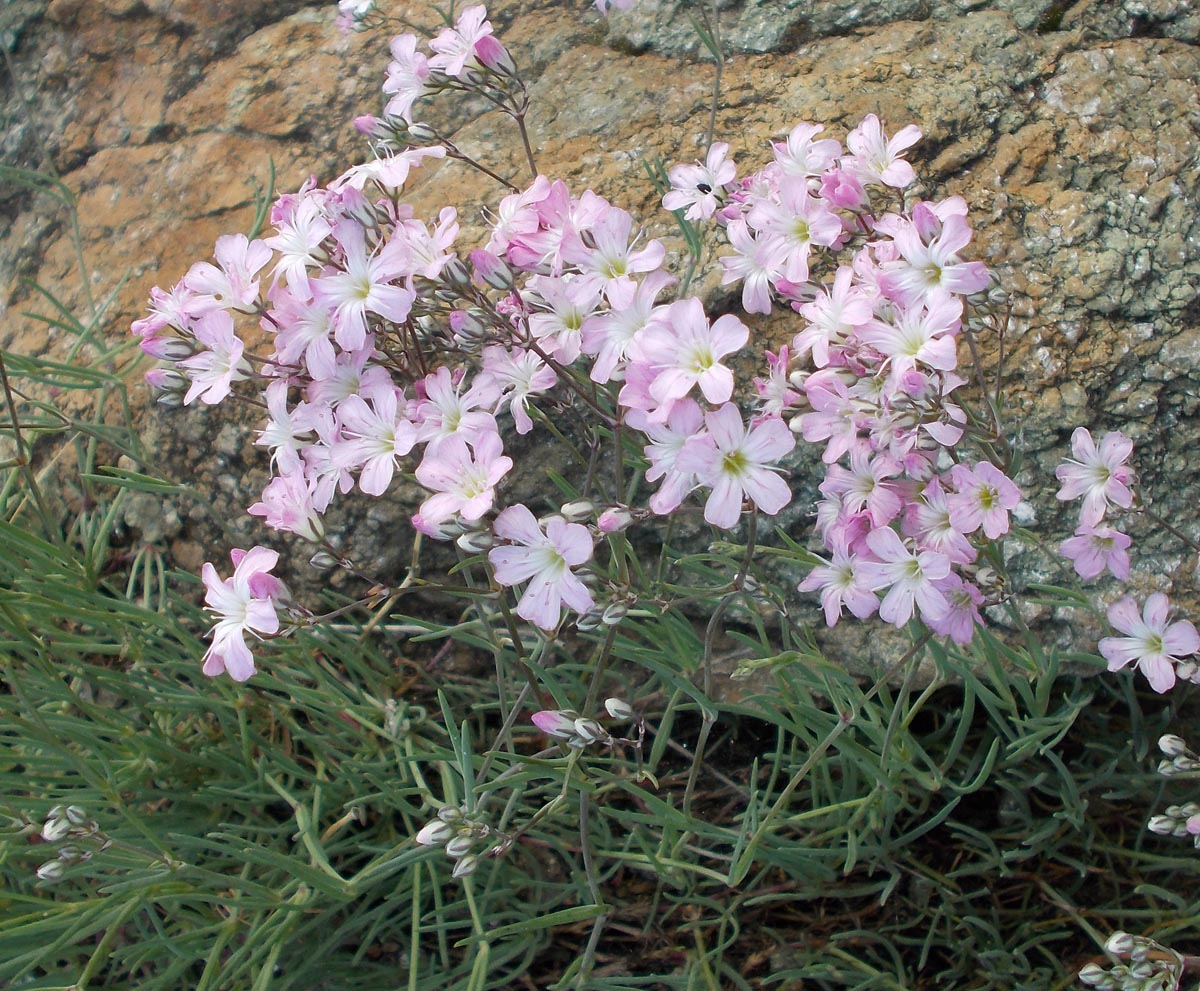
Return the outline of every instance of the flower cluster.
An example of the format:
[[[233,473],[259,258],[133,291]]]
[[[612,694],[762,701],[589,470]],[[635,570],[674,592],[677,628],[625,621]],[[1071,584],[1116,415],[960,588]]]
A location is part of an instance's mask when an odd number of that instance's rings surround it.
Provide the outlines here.
[[[569,748],[581,750],[595,743],[605,747],[612,747],[617,741],[608,730],[596,719],[584,717],[574,710],[563,709],[559,710],[541,710],[532,715],[531,722],[546,735],[564,741]],[[617,698],[610,698],[605,701],[605,709],[609,717],[618,721],[629,721],[635,714],[629,703]]]
[[[420,846],[441,847],[454,862],[452,873],[453,878],[463,878],[477,871],[480,858],[485,855],[500,856],[511,843],[511,838],[497,831],[464,808],[453,806],[445,806],[438,811],[437,816],[423,827],[416,835],[415,842]]]
[[[46,819],[39,834],[43,841],[57,846],[56,856],[40,865],[36,872],[37,878],[44,883],[52,883],[60,880],[68,867],[89,861],[96,853],[108,848],[112,843],[100,830],[99,824],[82,808],[76,805],[66,806],[59,805],[52,808]]]
[[[1135,475],[1127,463],[1132,453],[1133,443],[1120,432],[1107,432],[1097,445],[1086,428],[1075,429],[1071,439],[1072,458],[1065,460],[1055,472],[1062,486],[1056,497],[1064,501],[1082,499],[1079,523],[1074,536],[1060,545],[1060,552],[1071,561],[1078,574],[1085,579],[1094,579],[1106,570],[1123,581],[1129,577],[1130,565],[1128,551],[1131,541],[1127,535],[1104,522],[1105,516],[1113,506],[1126,510],[1133,505]]]
[[[911,185],[915,173],[900,155],[921,136],[911,125],[890,138],[872,114],[846,137],[846,147],[833,138],[820,138],[821,125],[799,124],[773,148],[773,162],[739,182],[726,145],[714,143],[704,164],[674,167],[664,205],[694,219],[715,218],[733,251],[721,257],[724,283],[741,283],[743,309],[765,314],[781,303],[798,313],[802,327],[788,346],[767,355],[768,376],[756,381],[760,407],[760,431],[743,437],[715,429],[716,414],[705,414],[708,433],[718,440],[707,464],[734,459],[747,467],[743,492],[768,512],[778,511],[773,479],[750,471],[777,461],[785,444],[772,426],[777,417],[808,442],[822,446],[827,472],[816,517],[828,558],[803,581],[800,591],[818,591],[828,625],[836,624],[845,609],[862,620],[877,612],[884,621],[901,626],[916,615],[937,633],[963,644],[972,638],[986,597],[974,578],[980,544],[1004,537],[1023,494],[999,463],[968,458],[969,422],[952,395],[966,380],[957,373],[957,340],[989,319],[989,275],[983,264],[961,258],[971,236],[962,199],[917,203],[903,212],[882,211],[877,201]],[[706,518],[729,526],[720,502]],[[682,430],[690,430],[697,413],[679,413]],[[671,468],[698,463],[686,453]]]
[[[1083,983],[1100,991],[1177,991],[1184,974],[1185,962],[1180,954],[1152,939],[1124,932],[1116,932],[1107,940],[1105,950],[1120,961],[1106,967],[1096,963],[1089,963],[1080,970],[1079,977]]]
[[[1181,838],[1190,836],[1195,846],[1200,849],[1200,803],[1192,801],[1183,804],[1168,806],[1163,813],[1151,817],[1147,824],[1149,830],[1157,834]],[[1158,773],[1167,777],[1185,776],[1190,777],[1200,776],[1200,757],[1188,747],[1185,741],[1175,735],[1165,735],[1159,741],[1160,749],[1167,759],[1159,763]]]

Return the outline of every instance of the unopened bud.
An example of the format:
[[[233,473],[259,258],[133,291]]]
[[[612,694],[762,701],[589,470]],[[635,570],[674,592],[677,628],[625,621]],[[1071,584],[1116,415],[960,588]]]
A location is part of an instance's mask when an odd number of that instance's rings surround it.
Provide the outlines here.
[[[416,122],[408,125],[407,130],[407,136],[415,141],[421,142],[434,141],[437,137],[437,131],[424,122]]]
[[[602,624],[608,626],[614,626],[618,624],[627,616],[629,611],[628,606],[624,603],[618,602],[611,604],[604,609],[601,618]]]
[[[463,818],[463,814],[461,809],[455,806],[447,806],[441,808],[437,813],[437,817],[442,821],[448,823],[459,823]]]
[[[60,880],[63,874],[65,866],[61,861],[56,860],[52,860],[43,864],[37,869],[36,874],[39,880],[48,883],[52,883]]]
[[[633,709],[627,701],[614,697],[606,699],[604,705],[606,710],[610,717],[617,720],[624,721],[631,719],[634,713]]]
[[[487,325],[476,315],[466,310],[453,310],[449,316],[449,324],[455,337],[464,342],[478,341],[487,336],[488,330]]]
[[[1129,933],[1122,931],[1112,933],[1105,944],[1106,951],[1119,957],[1125,957],[1131,954],[1136,944],[1136,937]]]
[[[326,550],[320,550],[311,557],[309,563],[314,568],[320,570],[327,570],[340,564],[340,559],[332,553]]]
[[[1188,749],[1186,742],[1178,736],[1171,734],[1161,736],[1158,742],[1158,746],[1163,754],[1169,757],[1174,757],[1186,753]]]
[[[633,515],[628,509],[618,506],[614,506],[603,511],[598,517],[597,524],[601,533],[608,534],[617,533],[623,531],[630,526],[633,521]]]
[[[40,832],[42,839],[49,843],[56,843],[66,838],[72,828],[70,822],[64,817],[55,816],[53,811]]]
[[[141,339],[140,346],[143,352],[154,358],[175,363],[183,360],[193,355],[196,349],[188,342],[176,337],[149,337]]]
[[[469,854],[459,858],[456,863],[452,871],[452,878],[459,879],[469,876],[477,870],[479,859],[476,855]]]
[[[184,390],[187,385],[187,379],[174,368],[164,367],[159,367],[148,370],[144,377],[148,385],[157,391],[163,392]]]
[[[578,523],[591,517],[595,510],[595,504],[588,500],[575,500],[562,505],[560,513],[564,518],[570,522]]]
[[[586,718],[579,718],[574,721],[574,734],[586,744],[609,739],[609,735],[605,729],[594,720]]]
[[[480,64],[496,73],[512,77],[516,77],[516,65],[504,45],[492,35],[484,35],[477,40],[474,45],[474,53]]]
[[[475,843],[475,837],[469,833],[458,835],[447,841],[445,845],[445,851],[447,855],[452,858],[459,858],[469,853]]]
[[[486,552],[494,545],[494,537],[489,531],[467,531],[458,536],[456,540],[457,546],[465,552],[474,554]]]
[[[543,710],[533,714],[531,718],[532,723],[544,733],[552,737],[562,739],[568,739],[575,734],[575,722],[577,717],[575,713],[569,710]]]
[[[601,624],[601,615],[597,612],[590,612],[578,617],[574,626],[581,632],[589,632],[598,629]]]
[[[449,824],[439,819],[435,819],[424,826],[418,833],[415,838],[416,843],[423,846],[436,846],[447,842],[454,834],[454,828]]]
[[[1176,825],[1176,820],[1166,815],[1157,815],[1150,818],[1147,824],[1147,829],[1152,832],[1159,835],[1169,835],[1174,832]]]
[[[516,286],[515,276],[510,266],[501,257],[482,249],[477,249],[470,252],[469,259],[475,271],[476,278],[482,281],[486,285],[505,292],[512,292]]]
[[[461,259],[454,257],[443,265],[441,275],[447,282],[455,286],[464,287],[470,285],[471,275],[469,270]]]

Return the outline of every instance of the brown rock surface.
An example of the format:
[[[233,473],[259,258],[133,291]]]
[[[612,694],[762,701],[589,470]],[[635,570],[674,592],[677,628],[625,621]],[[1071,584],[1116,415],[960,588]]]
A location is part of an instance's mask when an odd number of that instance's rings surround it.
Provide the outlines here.
[[[962,194],[971,205],[977,255],[993,265],[1016,299],[1015,320],[1008,346],[1008,412],[1026,451],[1026,476],[1039,526],[1058,539],[1070,525],[1053,500],[1053,470],[1075,426],[1127,430],[1139,445],[1138,464],[1163,513],[1198,535],[1192,452],[1200,440],[1196,413],[1200,350],[1200,52],[1195,15],[1185,3],[1090,0],[1069,5],[1031,2],[828,4],[747,2],[727,5],[721,23],[733,54],[725,68],[717,130],[745,171],[765,161],[767,142],[801,120],[820,121],[839,138],[866,113],[878,113],[892,128],[918,122],[926,137],[911,153],[928,195]],[[279,192],[294,188],[311,173],[326,181],[365,153],[349,121],[382,105],[378,90],[387,61],[385,33],[339,36],[330,3],[17,0],[6,10],[0,33],[9,53],[3,148],[8,164],[54,169],[76,196],[92,297],[114,296],[98,331],[107,347],[123,341],[152,284],[170,285],[224,233],[248,229],[272,160]],[[507,1],[491,6],[498,33],[527,72],[534,101],[530,119],[541,171],[596,190],[646,219],[656,236],[672,231],[645,178],[641,159],[693,160],[704,138],[713,73],[686,21],[686,4],[648,1],[603,23],[583,3]],[[240,515],[256,494],[266,466],[239,409],[154,412],[143,420],[144,436],[162,468],[195,484],[203,507],[174,516],[144,502],[129,522],[172,547],[184,567],[218,554],[210,510],[250,541],[258,526]],[[45,198],[13,189],[0,195],[10,226],[0,240],[0,306],[5,344],[15,351],[62,357],[74,340],[20,314],[37,304],[21,279],[33,279],[80,314],[87,309],[66,217]],[[351,545],[370,550],[370,566],[393,572],[407,562],[409,531],[398,506],[359,500],[345,510]],[[452,197],[466,223],[497,196],[495,185],[453,163],[414,174],[411,199],[425,216]],[[510,175],[524,174],[516,137],[493,115],[474,120],[460,108],[437,119],[463,148]],[[1143,587],[1160,587],[1193,560],[1146,528],[1138,531]],[[795,506],[783,523],[800,529],[818,479],[810,460],[797,462]],[[412,23],[434,27],[435,17],[419,4],[398,4]],[[1053,577],[1042,558],[1023,564],[1032,578]],[[879,655],[864,642],[844,648]]]

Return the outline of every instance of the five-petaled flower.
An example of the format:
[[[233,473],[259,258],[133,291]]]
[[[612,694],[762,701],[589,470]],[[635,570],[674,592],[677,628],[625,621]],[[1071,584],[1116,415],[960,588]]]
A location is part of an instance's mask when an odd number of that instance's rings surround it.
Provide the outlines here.
[[[1175,664],[1182,658],[1200,651],[1200,637],[1192,623],[1183,620],[1168,624],[1169,599],[1164,593],[1154,593],[1148,597],[1140,617],[1133,597],[1124,596],[1109,606],[1107,613],[1110,624],[1124,636],[1103,638],[1099,644],[1100,653],[1107,659],[1109,671],[1118,671],[1133,662],[1145,674],[1152,688],[1159,693],[1167,692],[1176,682]]]
[[[498,515],[493,526],[493,533],[510,544],[493,548],[488,555],[497,582],[507,588],[526,581],[526,587],[518,602],[517,614],[543,630],[554,630],[558,625],[563,605],[584,614],[594,605],[592,594],[572,570],[591,559],[593,550],[592,537],[585,526],[554,516],[545,521],[545,529],[526,506],[518,504],[507,508]]]
[[[278,552],[259,546],[247,551],[236,548],[230,552],[235,569],[231,578],[221,579],[212,563],[204,563],[202,577],[206,590],[205,603],[219,617],[212,631],[212,643],[205,655],[203,672],[212,677],[226,671],[235,681],[244,682],[256,672],[254,660],[245,638],[247,632],[269,636],[278,633],[280,626],[277,604],[288,595],[284,583],[269,573],[278,561]]]

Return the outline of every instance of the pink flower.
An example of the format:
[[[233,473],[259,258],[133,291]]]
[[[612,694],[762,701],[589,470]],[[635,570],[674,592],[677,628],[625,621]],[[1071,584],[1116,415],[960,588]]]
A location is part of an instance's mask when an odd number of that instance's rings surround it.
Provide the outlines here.
[[[246,632],[271,636],[280,630],[276,603],[287,595],[286,585],[269,573],[278,561],[278,552],[259,546],[247,551],[235,549],[230,552],[235,569],[231,578],[221,580],[212,564],[204,563],[202,570],[202,579],[206,588],[206,605],[219,616],[211,633],[213,642],[205,655],[203,670],[210,678],[226,671],[235,681],[244,682],[256,672],[253,657],[245,641]]]
[[[359,483],[364,494],[381,496],[390,484],[397,465],[397,458],[409,453],[417,441],[417,431],[400,406],[401,393],[389,383],[366,393],[367,397],[353,395],[344,400],[338,408],[337,415],[342,437],[335,450],[334,460],[339,468],[361,467]]]
[[[1107,568],[1117,579],[1126,580],[1130,572],[1130,560],[1127,551],[1131,543],[1129,536],[1109,526],[1094,526],[1081,525],[1075,532],[1075,536],[1061,543],[1058,552],[1071,561],[1077,573],[1083,578],[1089,580],[1097,577]]]
[[[519,504],[503,510],[497,517],[493,529],[494,535],[512,543],[494,548],[488,554],[497,582],[506,587],[528,582],[516,606],[518,615],[544,630],[554,630],[558,625],[563,604],[583,614],[595,604],[591,593],[571,569],[591,560],[593,549],[592,537],[585,526],[554,517],[549,518],[544,530],[527,507]]]
[[[956,465],[950,470],[951,478],[957,492],[947,497],[952,524],[962,535],[970,534],[981,528],[988,539],[995,540],[1009,531],[1009,512],[1020,503],[1022,494],[1019,488],[999,469],[987,462],[982,462],[971,469],[964,465]]]
[[[864,559],[850,551],[840,540],[833,545],[830,563],[816,566],[798,586],[800,592],[820,590],[820,601],[828,626],[832,627],[837,624],[844,607],[859,619],[866,619],[878,609],[879,600],[867,583],[861,569]]]
[[[1130,487],[1134,480],[1134,473],[1126,463],[1132,452],[1132,441],[1120,432],[1109,432],[1102,437],[1098,449],[1087,429],[1080,427],[1072,435],[1071,445],[1074,460],[1068,459],[1056,469],[1056,476],[1063,485],[1057,495],[1058,500],[1070,500],[1082,496],[1084,501],[1080,513],[1080,524],[1094,527],[1102,520],[1110,503],[1125,508],[1132,506],[1133,494]]]
[[[730,146],[723,142],[716,142],[711,145],[704,164],[674,166],[668,173],[672,189],[663,197],[663,208],[673,211],[685,208],[685,219],[690,220],[699,220],[711,218],[724,199],[727,187],[731,185],[736,177],[736,165],[726,158]]]
[[[418,39],[412,33],[392,38],[390,45],[393,61],[387,66],[387,78],[382,88],[383,92],[392,96],[385,108],[385,113],[403,118],[408,123],[412,124],[412,108],[415,102],[428,91],[427,85],[430,69],[425,55],[417,50]]]
[[[945,596],[935,584],[948,576],[950,563],[945,555],[932,551],[910,552],[895,531],[888,527],[872,530],[866,539],[867,546],[879,560],[862,564],[862,572],[866,585],[874,591],[890,586],[878,613],[883,620],[898,627],[903,626],[913,616],[914,606],[919,609],[923,620],[928,623],[942,619],[950,608]]]
[[[183,401],[186,406],[198,397],[207,405],[218,404],[230,394],[232,382],[247,378],[251,370],[250,365],[243,356],[244,344],[235,334],[232,316],[225,310],[213,310],[198,319],[192,329],[197,341],[207,349],[179,363],[180,369],[186,369],[191,382]]]
[[[1200,651],[1200,637],[1192,623],[1183,620],[1167,625],[1169,601],[1165,594],[1155,593],[1147,598],[1142,614],[1138,615],[1136,603],[1130,595],[1120,598],[1109,607],[1107,613],[1110,625],[1127,636],[1103,638],[1099,643],[1099,651],[1107,659],[1109,671],[1118,671],[1133,662],[1141,669],[1156,692],[1163,693],[1170,689],[1176,681],[1174,666],[1181,658]]]
[[[733,374],[720,360],[743,347],[749,339],[749,329],[733,314],[722,315],[710,326],[701,301],[694,297],[687,297],[670,304],[663,323],[646,327],[630,347],[630,358],[657,366],[657,373],[649,389],[651,397],[661,404],[668,404],[687,395],[697,385],[707,401],[714,404],[728,402],[734,387]]]
[[[730,223],[727,228],[727,234],[730,244],[735,250],[735,254],[720,257],[720,262],[724,270],[721,281],[723,285],[743,280],[742,306],[749,313],[771,313],[771,285],[781,277],[785,251],[781,251],[781,246],[771,238],[757,238],[751,233],[748,223],[740,218]]]
[[[204,261],[194,264],[181,281],[186,288],[195,294],[189,304],[192,313],[200,313],[212,309],[239,309],[250,312],[258,302],[259,282],[253,277],[271,259],[272,251],[262,240],[249,241],[245,234],[224,235],[217,239],[214,253],[220,268]]]
[[[748,499],[765,514],[775,515],[791,501],[791,490],[786,480],[773,470],[778,460],[793,449],[796,440],[787,426],[778,418],[763,419],[747,431],[737,406],[727,403],[718,409],[705,415],[706,432],[688,440],[676,461],[676,470],[694,473],[699,483],[712,488],[703,513],[707,522],[723,529],[733,528],[741,516],[743,501]]]
[[[293,533],[312,542],[319,542],[325,533],[320,515],[314,506],[312,496],[302,469],[297,464],[295,468],[285,471],[271,480],[264,490],[260,501],[247,509],[250,515],[264,517],[268,526],[279,531]]]
[[[487,14],[484,5],[473,5],[464,9],[453,28],[445,29],[429,43],[429,48],[437,54],[427,62],[430,68],[443,70],[448,77],[461,77],[466,67],[476,65],[478,61],[476,47],[486,36],[490,36],[493,31],[492,25],[486,20]]]
[[[492,507],[495,486],[512,467],[512,460],[502,454],[503,448],[498,431],[483,432],[471,438],[470,445],[461,435],[452,435],[436,446],[429,446],[415,474],[418,482],[435,493],[424,501],[414,522],[416,528],[428,534],[455,515],[469,522],[477,521]]]
[[[886,138],[880,119],[874,114],[870,114],[847,136],[846,143],[853,155],[842,158],[843,167],[851,169],[864,182],[878,183],[898,188],[905,188],[912,182],[915,176],[911,165],[899,157],[903,151],[918,141],[922,137],[920,129],[913,125],[906,126],[890,139]]]
[[[983,625],[983,619],[978,607],[983,603],[983,595],[976,586],[952,573],[937,583],[937,588],[945,595],[949,609],[942,617],[926,617],[929,628],[936,634],[949,637],[958,645],[966,645],[972,640],[976,627]]]

